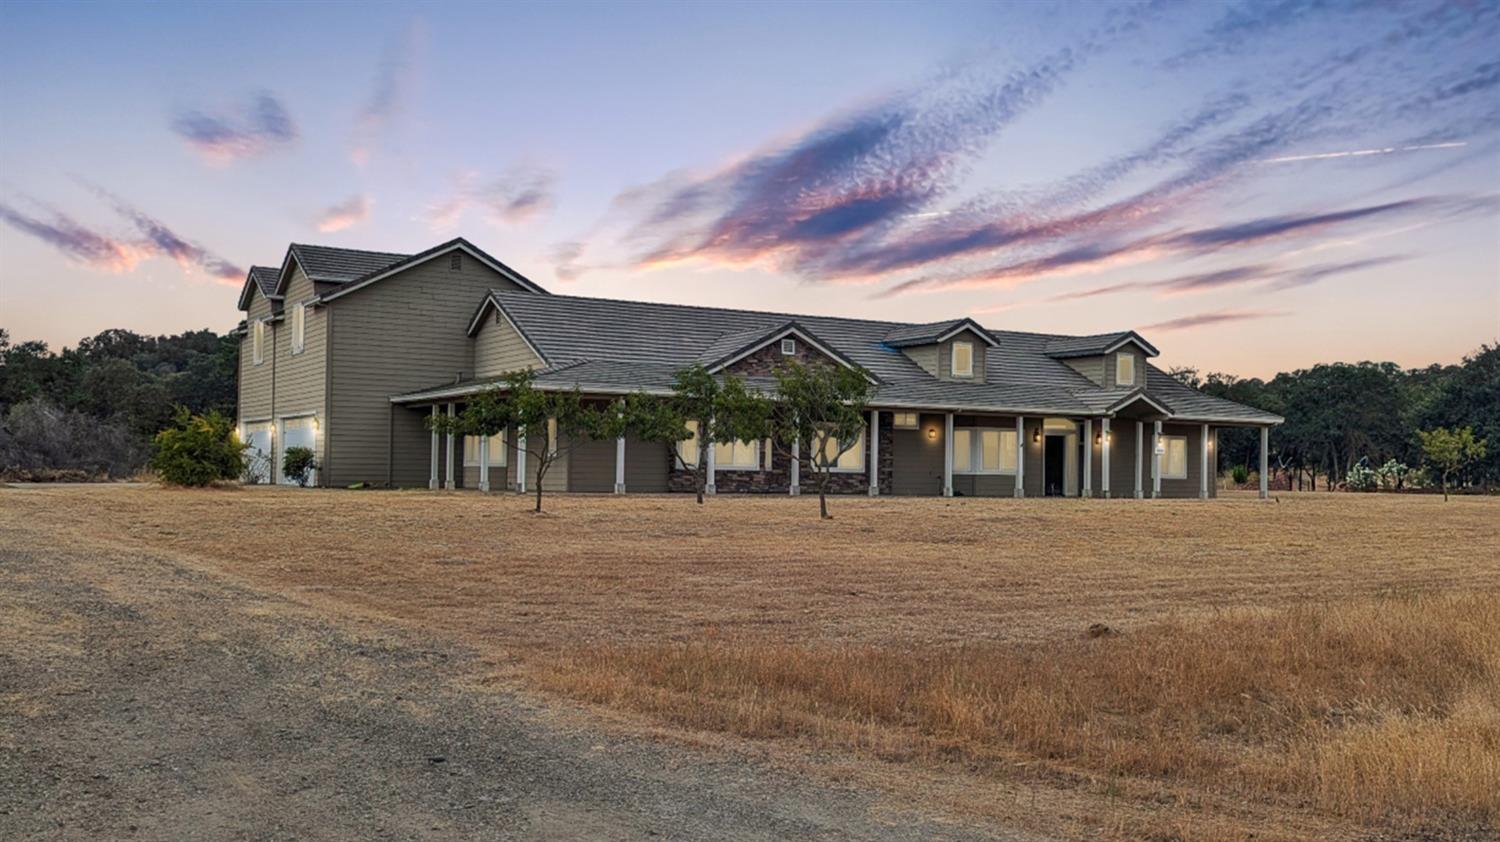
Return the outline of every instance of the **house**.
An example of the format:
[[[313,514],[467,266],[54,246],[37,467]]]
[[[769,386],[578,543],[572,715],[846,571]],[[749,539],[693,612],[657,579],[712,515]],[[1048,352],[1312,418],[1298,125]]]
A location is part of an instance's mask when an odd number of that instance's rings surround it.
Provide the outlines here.
[[[526,490],[525,453],[507,433],[483,444],[428,432],[427,415],[458,412],[468,397],[501,383],[506,372],[530,368],[540,389],[572,390],[603,400],[635,392],[669,394],[674,371],[695,363],[764,384],[783,359],[862,367],[877,387],[863,441],[842,456],[833,480],[839,492],[878,495],[1212,497],[1217,430],[1248,426],[1261,430],[1261,494],[1265,494],[1266,431],[1283,420],[1272,413],[1201,394],[1150,364],[1158,349],[1134,330],[1080,337],[989,329],[968,318],[917,324],[553,295],[461,237],[414,255],[292,244],[278,267],[253,266],[238,298],[244,314],[237,423],[259,459],[252,466],[254,480],[281,481],[280,456],[293,445],[314,448],[320,465],[314,483]],[[692,482],[663,443],[624,440],[579,442],[552,466],[545,484],[558,491],[635,493],[690,490]],[[798,494],[801,464],[756,441],[709,449],[710,491]]]

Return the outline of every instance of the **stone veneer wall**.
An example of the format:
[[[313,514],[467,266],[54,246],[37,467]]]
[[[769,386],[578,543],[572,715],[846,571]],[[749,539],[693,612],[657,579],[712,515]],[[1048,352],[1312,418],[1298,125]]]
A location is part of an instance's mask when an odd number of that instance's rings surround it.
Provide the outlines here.
[[[719,469],[714,477],[717,493],[789,493],[790,479],[790,461],[782,452],[774,451],[770,470]],[[890,494],[893,478],[893,420],[891,413],[882,411],[879,428],[880,453],[879,466],[880,487],[882,494]],[[868,494],[868,471],[834,472],[830,474],[830,494]],[[694,473],[681,469],[673,455],[668,451],[668,489],[672,492],[692,493],[694,489]],[[804,461],[799,480],[802,493],[816,493],[815,477],[806,466],[806,449],[804,445]],[[869,446],[867,439],[865,457],[868,466]]]

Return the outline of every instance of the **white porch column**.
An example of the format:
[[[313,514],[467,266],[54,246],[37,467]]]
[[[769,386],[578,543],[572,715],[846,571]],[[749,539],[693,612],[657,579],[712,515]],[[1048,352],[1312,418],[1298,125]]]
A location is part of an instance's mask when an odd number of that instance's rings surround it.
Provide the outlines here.
[[[490,490],[490,484],[489,471],[490,467],[489,454],[489,436],[481,436],[479,440],[479,471],[478,488],[480,492],[487,494]]]
[[[516,464],[517,468],[516,481],[516,489],[518,494],[524,494],[527,490],[527,473],[526,469],[527,453],[527,439],[525,435],[518,435],[517,440],[517,455]]]
[[[944,466],[942,496],[947,497],[953,497],[953,481],[954,451],[953,447],[954,427],[954,413],[945,413],[944,444]]]
[[[869,470],[868,493],[871,497],[879,496],[879,410],[871,409],[870,413],[869,430],[867,434],[870,442],[869,454],[870,460]]]
[[[1269,467],[1268,460],[1268,441],[1269,427],[1261,427],[1260,434],[1260,444],[1259,495],[1260,499],[1268,499],[1268,471]]]
[[[1101,478],[1100,488],[1102,497],[1106,499],[1110,498],[1110,469],[1111,443],[1110,419],[1106,417],[1101,420]]]
[[[614,493],[619,494],[624,494],[626,490],[625,477],[626,440],[624,436],[618,436],[616,443],[615,466],[615,482]]]
[[[439,432],[434,428],[431,432],[430,472],[429,489],[436,490],[439,486]],[[438,404],[433,404],[431,411],[432,418],[435,423],[438,416]]]
[[[1025,495],[1024,487],[1025,475],[1025,459],[1026,449],[1024,416],[1017,416],[1016,421],[1017,453],[1017,463],[1014,496],[1022,499]]]
[[[800,436],[794,438],[791,447],[791,452],[789,482],[789,495],[796,496],[800,494]]]
[[[1135,450],[1134,497],[1138,499],[1143,498],[1143,483],[1142,474],[1144,469],[1143,458],[1144,428],[1143,422],[1138,420],[1136,424]]]
[[[716,447],[711,441],[707,441],[704,446],[707,464],[706,468],[705,493],[709,495],[716,495]]]
[[[1208,424],[1203,424],[1201,428],[1201,468],[1200,497],[1208,500],[1210,485],[1210,459],[1209,455],[1210,447],[1210,430]]]
[[[1084,452],[1083,467],[1082,496],[1086,498],[1092,497],[1092,472],[1093,430],[1092,419],[1086,418],[1084,422]]]
[[[454,447],[455,437],[451,430],[446,436],[446,478],[445,487],[450,490],[456,488],[455,473],[455,458]],[[447,414],[450,421],[456,417],[456,403],[450,402],[447,406]]]
[[[1159,420],[1154,422],[1151,453],[1152,459],[1152,495],[1153,499],[1161,497],[1161,491],[1162,453],[1161,455],[1162,437],[1162,424]]]

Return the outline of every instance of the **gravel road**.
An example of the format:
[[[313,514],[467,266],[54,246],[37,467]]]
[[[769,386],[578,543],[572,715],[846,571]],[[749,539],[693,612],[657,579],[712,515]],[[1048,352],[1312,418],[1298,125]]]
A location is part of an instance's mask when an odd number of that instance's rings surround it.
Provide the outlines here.
[[[612,735],[600,726],[566,725],[527,697],[457,683],[472,654],[442,642],[364,621],[327,622],[299,603],[234,584],[179,560],[110,548],[109,542],[53,533],[0,514],[0,839],[871,839],[1019,839],[1023,836],[888,808],[873,794],[784,771],[736,755]]]

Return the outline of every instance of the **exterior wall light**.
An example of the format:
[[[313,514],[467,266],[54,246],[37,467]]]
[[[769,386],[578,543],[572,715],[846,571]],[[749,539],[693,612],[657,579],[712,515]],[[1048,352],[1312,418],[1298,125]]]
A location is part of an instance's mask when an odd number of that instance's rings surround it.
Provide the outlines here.
[[[935,427],[929,427],[927,431],[927,436],[929,440],[935,441],[937,438],[937,431]]]
[[[1032,441],[1035,443],[1041,443],[1041,431],[1039,427],[1033,431]]]

